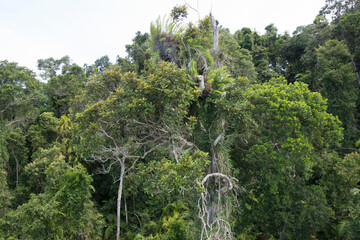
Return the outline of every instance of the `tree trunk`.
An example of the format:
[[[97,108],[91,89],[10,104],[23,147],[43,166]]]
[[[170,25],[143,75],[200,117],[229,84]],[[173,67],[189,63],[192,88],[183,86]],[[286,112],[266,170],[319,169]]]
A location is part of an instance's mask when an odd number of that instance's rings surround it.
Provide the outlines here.
[[[122,193],[123,183],[125,168],[125,164],[122,162],[120,163],[121,167],[121,171],[120,175],[118,192],[117,203],[117,227],[116,240],[119,240],[120,238],[120,219],[121,205],[121,201]]]
[[[217,25],[217,23],[213,15],[212,14],[211,12],[210,14],[210,18],[212,27],[213,37],[213,50],[216,57],[216,55],[218,50],[219,36],[219,32],[221,27]]]
[[[353,64],[354,72],[355,72],[358,84],[359,87],[360,85],[360,79],[359,72],[357,66],[357,65],[351,52],[349,49],[349,47],[347,47],[347,50],[350,56],[352,64]],[[347,45],[348,43],[348,42],[343,33],[342,35],[342,39]]]
[[[126,198],[124,195],[124,203],[125,213],[125,217],[126,225],[128,225],[128,214],[127,207]]]
[[[351,60],[354,68],[354,72],[355,72],[358,83],[359,87],[360,85],[360,78],[358,70],[355,62],[352,56],[351,55]]]
[[[210,18],[212,27],[213,39],[213,58],[215,65],[216,68],[220,68],[221,66],[221,64],[219,60],[218,61],[219,49],[219,34],[221,27],[222,26],[219,26],[214,17],[211,12],[210,14]]]
[[[213,188],[209,190],[209,203],[207,207],[208,213],[207,223],[209,226],[212,225],[217,215],[216,208],[217,203],[216,198],[216,188]],[[211,169],[210,174],[216,173],[218,172],[217,163],[217,159],[215,150],[213,144],[211,144],[211,150],[210,148],[211,156]],[[214,181],[215,183],[217,182],[217,178],[215,177]]]
[[[18,186],[19,172],[19,164],[18,160],[14,151],[14,149],[12,149],[12,151],[16,164],[16,189]]]

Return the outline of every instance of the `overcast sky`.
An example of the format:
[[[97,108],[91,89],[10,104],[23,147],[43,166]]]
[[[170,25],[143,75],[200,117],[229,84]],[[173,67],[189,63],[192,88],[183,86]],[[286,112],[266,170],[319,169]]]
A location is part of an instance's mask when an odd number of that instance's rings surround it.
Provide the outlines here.
[[[173,6],[186,4],[184,0],[0,0],[0,60],[14,61],[33,70],[36,70],[37,59],[52,57],[56,59],[68,54],[73,62],[81,66],[85,63],[91,64],[101,56],[108,55],[113,63],[118,55],[125,57],[125,45],[131,43],[132,39],[137,31],[148,32],[151,21],[155,21],[159,16],[169,15]],[[208,14],[211,9],[215,17],[223,27],[229,28],[232,33],[244,27],[248,27],[264,34],[264,28],[271,23],[275,24],[281,34],[287,31],[291,34],[298,26],[311,24],[322,6],[325,4],[325,0],[186,0],[188,4],[197,9],[201,18]],[[189,19],[194,22],[198,21],[198,14],[190,9]]]

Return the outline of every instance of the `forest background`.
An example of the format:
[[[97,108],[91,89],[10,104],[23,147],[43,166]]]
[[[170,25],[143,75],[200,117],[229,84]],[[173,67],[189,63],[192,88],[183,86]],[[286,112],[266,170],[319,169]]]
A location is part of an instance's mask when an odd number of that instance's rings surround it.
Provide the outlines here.
[[[328,0],[312,24],[300,27],[292,34],[279,34],[275,24],[267,25],[264,35],[245,27],[232,34],[211,14],[195,23],[182,24],[192,7],[188,5],[174,6],[168,18],[161,18],[151,23],[149,33],[136,32],[133,42],[126,46],[127,57],[110,62],[108,55],[101,57],[92,64],[81,67],[70,61],[70,57],[39,59],[38,64],[41,80],[30,70],[6,59],[0,62],[0,239],[359,239],[360,233],[360,137],[359,133],[360,3],[354,0]]]

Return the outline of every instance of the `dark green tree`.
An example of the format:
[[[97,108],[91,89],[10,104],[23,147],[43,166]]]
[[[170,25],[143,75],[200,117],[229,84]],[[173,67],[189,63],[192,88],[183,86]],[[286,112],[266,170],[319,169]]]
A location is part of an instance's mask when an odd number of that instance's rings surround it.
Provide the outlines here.
[[[309,91],[307,85],[301,83],[287,84],[286,79],[276,79],[267,83],[255,85],[246,92],[253,106],[251,113],[257,125],[255,130],[245,141],[249,144],[244,145],[239,142],[234,144],[233,161],[239,172],[240,185],[244,186],[246,193],[240,196],[242,213],[239,217],[239,223],[243,232],[263,238],[308,239],[324,228],[329,223],[332,212],[326,202],[326,198],[323,189],[316,185],[309,184],[312,174],[313,167],[321,163],[320,154],[339,143],[341,136],[340,122],[333,116],[326,112],[326,102],[319,93],[313,93]]]
[[[353,14],[346,14],[341,17],[336,27],[336,31],[339,36],[339,38],[345,41],[347,47],[351,55],[351,58],[355,73],[358,81],[358,85],[360,85],[360,46],[359,48],[360,40],[360,13],[355,13]]]
[[[91,185],[92,179],[81,165],[70,167],[64,160],[59,148],[55,148],[56,154],[52,155],[54,159],[49,159],[42,170],[46,177],[45,188],[44,192],[37,195],[32,195],[30,200],[22,205],[12,212],[7,215],[7,222],[8,226],[5,236],[12,237],[16,237],[22,239],[26,238],[37,239],[101,239],[103,224],[102,218],[95,208],[91,200],[91,192],[93,189]],[[40,158],[35,161],[45,161]]]
[[[150,46],[148,42],[149,37],[150,37],[148,33],[146,33],[142,34],[139,30],[133,39],[133,43],[125,46],[126,47],[126,51],[128,55],[128,59],[131,63],[135,64],[136,68],[135,70],[139,73],[144,69],[144,65],[146,60],[150,59],[150,54],[149,50]],[[122,67],[124,68],[124,63],[126,63],[126,59],[118,58],[118,64],[123,66]],[[131,67],[128,70],[134,70]],[[125,68],[129,68],[129,67],[130,66],[126,67]]]
[[[343,148],[353,148],[356,140],[358,139],[358,128],[356,103],[358,98],[359,91],[357,87],[356,78],[351,61],[351,57],[344,43],[336,40],[329,40],[322,46],[317,49],[318,70],[317,70],[320,89],[321,94],[328,99],[328,111],[334,115],[338,116],[343,124],[344,130],[344,137]]]
[[[257,74],[255,70],[249,50],[241,48],[234,37],[228,30],[225,29],[220,32],[219,42],[221,55],[219,59],[222,63],[222,65],[226,66],[229,71],[234,78],[241,77],[245,77],[252,81],[256,81]]]
[[[55,116],[59,118],[62,114],[68,114],[70,106],[69,105],[71,101],[75,96],[75,95],[79,94],[86,81],[86,77],[82,68],[75,64],[70,65],[65,65],[62,69],[62,73],[54,76],[52,75],[45,86],[45,92],[47,96],[49,105],[47,111],[54,112]]]
[[[44,149],[48,148],[53,145],[57,138],[57,134],[56,129],[58,127],[59,123],[59,119],[55,117],[53,112],[44,112],[38,116],[33,125],[29,126],[29,128],[27,134],[27,138],[30,145],[30,149],[31,153],[37,152],[36,151],[40,148],[44,148]]]
[[[250,52],[253,50],[255,42],[254,37],[254,35],[251,29],[245,27],[240,30],[236,31],[234,35],[240,46],[242,48],[249,50]]]
[[[329,205],[334,212],[331,220],[331,224],[327,225],[323,232],[319,235],[319,239],[357,239],[358,235],[358,214],[360,200],[358,195],[359,189],[360,165],[360,158],[359,153],[355,152],[346,155],[341,159],[337,153],[325,153],[322,157],[324,160],[316,171],[314,180],[325,190],[328,205]]]

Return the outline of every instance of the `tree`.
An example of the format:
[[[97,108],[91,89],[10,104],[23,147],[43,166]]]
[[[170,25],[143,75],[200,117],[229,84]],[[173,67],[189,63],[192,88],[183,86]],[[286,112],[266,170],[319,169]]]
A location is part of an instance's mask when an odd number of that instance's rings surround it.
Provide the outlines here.
[[[105,71],[107,69],[112,65],[108,56],[106,55],[98,59],[97,59],[93,65],[89,65],[85,64],[84,67],[84,71],[87,77],[88,76],[97,73],[101,73]]]
[[[287,61],[283,59],[282,52],[281,50],[289,38],[288,34],[283,35],[278,34],[277,29],[274,24],[270,24],[265,28],[266,32],[264,35],[260,36],[257,32],[252,32],[249,28],[244,28],[240,31],[236,31],[235,35],[238,41],[239,45],[249,50],[252,56],[253,62],[257,73],[257,77],[260,82],[264,82],[268,81],[273,77],[286,74],[287,68]]]
[[[24,167],[28,162],[28,149],[26,146],[26,136],[21,128],[15,128],[7,134],[6,143],[6,147],[9,154],[9,160],[7,166],[8,177],[9,181],[8,180],[9,187],[13,189],[19,187],[20,176]]]
[[[62,70],[62,74],[56,75],[52,75],[45,86],[45,91],[48,98],[49,109],[46,110],[54,112],[55,116],[59,118],[62,114],[68,114],[70,106],[69,105],[71,101],[76,95],[80,93],[81,89],[87,80],[83,69],[75,64],[63,66]]]
[[[183,39],[185,43],[180,46],[182,58],[183,58],[183,65],[189,68],[189,67],[193,61],[196,62],[197,68],[197,72],[201,75],[207,72],[213,62],[213,58],[210,53],[212,46],[212,34],[211,21],[209,16],[207,16],[202,19],[200,19],[198,24],[196,25],[189,23],[184,32]]]
[[[340,124],[337,118],[326,112],[326,102],[319,93],[313,93],[309,91],[307,85],[301,83],[287,84],[286,80],[279,78],[266,83],[253,85],[246,93],[253,107],[251,114],[257,125],[253,133],[246,139],[247,145],[237,142],[232,153],[234,165],[239,169],[239,177],[240,183],[246,190],[246,194],[239,198],[242,202],[242,212],[239,223],[243,232],[250,231],[261,234],[263,238],[307,239],[314,235],[328,224],[331,214],[331,209],[327,206],[324,191],[315,184],[309,184],[312,174],[313,167],[321,163],[319,155],[331,147],[336,146],[342,138]]]
[[[183,65],[182,60],[179,56],[181,43],[180,38],[181,33],[183,29],[180,27],[179,23],[173,21],[172,22],[170,18],[161,20],[160,16],[155,23],[151,23],[150,29],[150,33],[149,42],[153,55],[160,61],[165,61],[172,62],[178,65],[179,67]]]
[[[234,50],[239,50],[239,46],[233,38],[227,39],[226,37],[217,39],[213,39],[219,37],[220,26],[213,16],[210,15],[210,24],[213,35],[212,47],[208,49],[204,52],[210,54],[208,66],[204,66],[205,71],[202,71],[203,84],[199,83],[202,93],[193,109],[198,122],[194,131],[194,142],[202,151],[208,153],[210,162],[207,172],[200,184],[203,189],[198,202],[199,216],[201,223],[201,232],[199,237],[202,239],[231,239],[233,235],[232,228],[232,218],[236,203],[234,191],[237,187],[236,181],[233,177],[229,154],[230,148],[230,142],[243,134],[247,126],[248,116],[244,113],[247,108],[247,102],[243,96],[242,92],[252,80],[251,74],[255,74],[249,69],[245,70],[245,61],[241,63],[239,74],[245,77],[232,78],[229,72],[223,67],[219,67],[223,65],[221,54],[225,55],[224,60],[228,56],[234,54],[234,60],[236,61],[236,53],[231,53],[226,50],[222,53],[221,45]],[[235,67],[229,65],[229,69],[236,69],[236,63],[233,63]],[[197,74],[197,71],[192,68],[191,74]],[[224,30],[223,33],[229,33]]]
[[[18,66],[17,63],[5,61],[0,61],[0,153],[1,169],[8,172],[4,175],[9,179],[3,184],[16,189],[19,185],[19,178],[22,169],[28,160],[26,143],[25,140],[25,130],[29,122],[31,122],[36,116],[43,101],[43,96],[40,91],[41,83],[35,78],[35,74],[27,68]]]
[[[332,224],[328,225],[320,236],[322,240],[336,237],[340,239],[356,239],[358,236],[358,217],[357,213],[359,208],[359,200],[358,191],[359,187],[358,182],[360,174],[360,157],[358,152],[345,155],[342,159],[337,153],[325,153],[322,157],[324,160],[315,173],[317,182],[325,191],[328,204],[334,212],[334,215],[331,220]]]
[[[240,30],[236,31],[234,35],[240,46],[240,47],[248,50],[251,52],[253,49],[255,43],[254,40],[254,36],[252,31],[251,30],[251,29],[245,27]]]
[[[301,60],[302,56],[305,54],[305,50],[309,44],[310,40],[312,39],[310,31],[311,26],[300,26],[294,31],[293,35],[284,45],[281,51],[282,56],[287,63],[287,69],[285,73],[285,78],[290,82],[294,82],[296,78],[307,70]]]
[[[209,165],[208,154],[200,151],[185,151],[178,157],[178,163],[169,158],[157,159],[146,162],[140,162],[134,174],[131,186],[141,185],[135,190],[139,191],[143,190],[145,195],[141,197],[146,200],[145,209],[141,209],[140,213],[147,212],[151,218],[144,223],[148,226],[156,221],[156,226],[160,226],[156,231],[147,231],[147,227],[143,227],[142,236],[148,236],[155,232],[157,237],[161,239],[167,239],[167,236],[173,236],[169,239],[194,239],[199,237],[201,232],[196,223],[197,215],[196,208],[199,195],[203,190],[201,184],[207,166]],[[159,211],[160,207],[164,211]],[[132,193],[127,193],[128,196]]]
[[[1,131],[0,134],[0,234],[3,235],[3,226],[5,222],[4,218],[7,214],[11,205],[11,201],[12,195],[9,189],[8,185],[7,172],[5,169],[8,162],[9,157],[8,152],[6,146],[5,137],[3,131]]]
[[[267,48],[260,45],[255,45],[252,54],[253,61],[257,74],[258,83],[259,82],[266,82],[270,80],[274,77],[278,75],[277,74],[273,69],[269,68],[270,63],[269,54]]]
[[[248,50],[240,48],[233,35],[231,35],[229,31],[224,29],[224,30],[220,31],[220,38],[219,36],[220,47],[219,47],[221,54],[220,60],[224,66],[226,66],[229,71],[234,78],[241,77],[245,77],[250,79],[251,81],[255,81],[257,74],[254,67],[250,53]]]
[[[130,62],[136,65],[136,70],[139,74],[144,69],[144,65],[146,60],[150,59],[150,55],[149,50],[150,46],[148,41],[150,36],[148,33],[141,34],[141,32],[139,31],[135,33],[137,34],[136,35],[133,40],[133,44],[126,45],[126,51],[128,54],[128,58]],[[118,58],[118,64],[121,65],[120,61],[121,59],[122,58]]]
[[[43,72],[39,74],[44,80],[48,80],[58,75],[60,70],[62,72],[60,73],[65,73],[67,65],[68,66],[70,66],[70,58],[69,56],[65,56],[60,59],[49,58],[47,59],[39,59],[38,62],[38,69]]]
[[[186,148],[194,148],[193,144],[186,140],[187,129],[191,126],[187,116],[187,108],[197,92],[192,87],[192,83],[186,77],[184,71],[178,69],[172,64],[161,62],[157,65],[149,64],[147,70],[141,78],[134,73],[128,73],[124,75],[119,75],[121,81],[120,86],[105,99],[88,106],[84,112],[77,114],[76,121],[79,125],[79,132],[81,136],[81,143],[84,147],[84,154],[87,153],[88,159],[102,163],[102,172],[108,172],[118,173],[115,182],[119,181],[117,204],[117,240],[120,236],[120,213],[125,175],[131,170],[139,159],[143,159],[149,154],[161,147],[165,147],[177,162],[182,151]]]
[[[279,59],[279,52],[278,54],[279,49],[278,42],[280,38],[280,35],[278,34],[278,30],[275,26],[274,24],[269,24],[269,25],[265,27],[266,32],[264,36],[263,34],[264,44],[264,46],[267,47],[267,48],[269,52],[269,58],[271,66],[270,67],[274,70],[276,71],[278,67]]]
[[[67,239],[101,239],[101,230],[103,226],[102,216],[96,211],[91,200],[92,179],[87,173],[84,167],[78,165],[71,167],[64,161],[64,157],[60,154],[60,149],[55,147],[52,151],[58,152],[52,155],[53,159],[48,159],[42,171],[46,176],[45,188],[44,192],[37,195],[32,195],[30,200],[8,214],[7,219],[8,223],[7,234],[4,236],[21,238],[48,239],[54,239],[58,238]],[[44,161],[41,157],[34,162]]]
[[[186,19],[188,14],[188,9],[186,5],[181,5],[183,6],[176,5],[172,10],[170,15],[174,22],[182,21],[185,17]]]
[[[0,181],[1,185],[0,190],[0,205],[1,209],[0,214],[0,233],[1,231],[1,227],[2,223],[1,222],[4,217],[7,213],[8,209],[10,205],[11,194],[8,187],[7,182],[7,173],[3,168],[3,166],[1,166],[0,171]]]
[[[326,2],[325,6],[321,9],[320,14],[325,15],[331,15],[333,19],[337,19],[344,14],[349,13],[354,13],[359,12],[360,8],[360,3],[356,0],[326,0]]]
[[[46,148],[40,148],[33,154],[32,158],[32,162],[28,163],[24,168],[25,174],[27,179],[26,183],[29,187],[31,193],[35,194],[39,194],[45,192],[46,180],[46,171],[49,167],[59,156],[63,157],[63,156],[58,145],[53,143],[53,145]]]
[[[317,57],[318,65],[317,63],[319,77],[318,79],[320,86],[320,91],[323,96],[328,99],[328,111],[333,114],[339,117],[345,130],[344,133],[344,142],[343,147],[348,148],[353,148],[355,142],[358,138],[358,133],[356,117],[357,113],[356,107],[359,91],[356,87],[356,76],[354,74],[350,56],[344,43],[336,40],[329,40],[322,46],[317,49]]]
[[[40,92],[41,83],[35,78],[35,74],[27,68],[18,66],[18,63],[10,62],[6,61],[0,61],[0,90],[1,94],[0,99],[0,115],[1,127],[9,128],[10,126],[19,125],[28,121],[36,114],[36,111],[43,99],[43,97]]]
[[[41,148],[45,149],[48,148],[56,141],[57,137],[57,133],[56,128],[58,127],[59,123],[59,119],[55,117],[53,112],[42,112],[35,121],[34,124],[29,127],[27,136],[29,144],[31,145],[30,150],[32,154],[34,153]]]
[[[336,30],[337,31],[340,38],[341,39],[345,42],[348,49],[351,54],[351,59],[358,82],[359,86],[360,84],[360,50],[359,46],[360,36],[360,30],[359,26],[360,20],[360,13],[356,13],[352,14],[346,14],[341,17],[337,25]]]
[[[304,28],[301,34],[306,38],[309,38],[309,41],[305,49],[305,52],[301,58],[301,63],[302,61],[304,71],[308,69],[311,73],[316,71],[316,49],[330,39],[332,39],[332,27],[329,23],[324,17],[318,16],[314,21],[314,23],[309,25]],[[316,85],[311,82],[307,82],[312,91],[319,91],[316,89]]]

